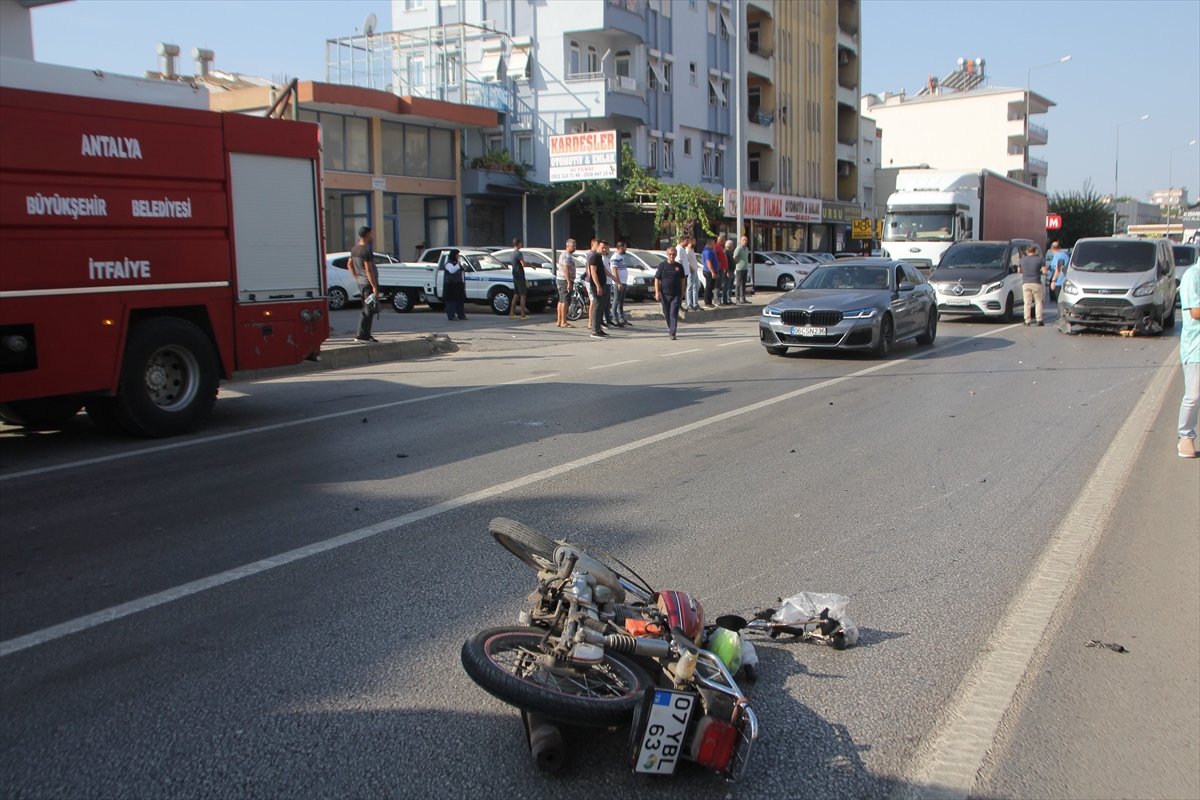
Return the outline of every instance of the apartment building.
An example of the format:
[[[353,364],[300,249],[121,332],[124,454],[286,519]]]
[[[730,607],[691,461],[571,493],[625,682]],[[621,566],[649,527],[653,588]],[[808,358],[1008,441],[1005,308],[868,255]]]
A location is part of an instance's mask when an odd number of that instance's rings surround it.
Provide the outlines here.
[[[833,249],[834,231],[857,209],[858,69],[858,0],[392,0],[392,31],[327,42],[327,81],[493,109],[500,113],[496,127],[465,132],[461,140],[463,242],[501,241],[519,235],[533,243],[549,243],[547,202],[526,184],[546,182],[549,135],[589,130],[616,129],[641,165],[664,181],[696,184],[716,193],[734,185],[738,158],[743,159],[743,192],[794,195],[817,201],[804,222],[751,218],[761,242],[810,250],[809,225],[817,232],[816,249]],[[648,214],[622,214],[622,231],[652,245]],[[577,238],[590,232],[591,215],[573,214],[565,228]],[[745,146],[737,152],[734,109],[741,97]],[[743,70],[741,81],[734,72],[740,30]],[[604,220],[599,233],[612,236],[617,221]],[[836,219],[824,224],[822,202]]]
[[[1045,190],[1048,162],[1032,155],[1030,148],[1047,144],[1049,130],[1031,121],[1033,115],[1045,114],[1056,104],[1043,96],[1025,89],[987,86],[986,62],[981,59],[959,59],[959,67],[942,79],[931,76],[926,86],[914,95],[887,93],[863,96],[861,112],[875,118],[884,135],[880,166],[885,168],[925,165],[938,169],[991,170]]]

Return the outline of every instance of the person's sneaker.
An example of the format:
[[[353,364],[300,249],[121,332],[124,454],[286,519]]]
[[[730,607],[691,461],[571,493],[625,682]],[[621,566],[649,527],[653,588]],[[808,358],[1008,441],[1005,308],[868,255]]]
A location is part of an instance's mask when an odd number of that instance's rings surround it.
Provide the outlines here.
[[[592,333],[590,338],[599,339],[607,338],[606,337],[606,335],[602,333]]]
[[[1198,454],[1195,445],[1195,440],[1190,438],[1180,438],[1178,448],[1178,455],[1183,458],[1197,458]]]
[[[372,337],[361,338],[356,336],[355,339],[356,342],[365,343],[377,343],[379,340],[372,336]]]
[[[674,334],[669,334],[670,341],[671,340],[676,340],[676,335]]]
[[[1039,327],[1044,327],[1044,321],[1040,320],[1038,320],[1036,324]]]

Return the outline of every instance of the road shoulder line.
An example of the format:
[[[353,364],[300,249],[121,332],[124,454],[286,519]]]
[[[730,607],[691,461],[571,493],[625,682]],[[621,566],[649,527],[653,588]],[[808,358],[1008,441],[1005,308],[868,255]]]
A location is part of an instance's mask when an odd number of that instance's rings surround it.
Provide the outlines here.
[[[1127,483],[1150,428],[1161,407],[1178,361],[1177,348],[1157,370],[1142,396],[1117,433],[1074,503],[1049,541],[1036,567],[1028,576],[950,701],[944,724],[926,740],[930,744],[910,772],[910,784],[901,794],[908,797],[953,798],[964,800],[971,794],[979,771],[996,738],[1000,724],[1065,593],[1099,539]]]

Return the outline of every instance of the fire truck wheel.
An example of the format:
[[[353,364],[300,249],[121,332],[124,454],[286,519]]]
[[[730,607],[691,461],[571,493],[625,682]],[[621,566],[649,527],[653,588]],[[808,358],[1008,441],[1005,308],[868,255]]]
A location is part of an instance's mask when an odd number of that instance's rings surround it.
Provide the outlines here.
[[[158,438],[183,434],[195,429],[208,414],[215,403],[219,378],[218,358],[207,336],[193,323],[173,317],[159,317],[142,322],[131,331],[122,366],[119,388],[111,403],[113,415],[123,428],[137,435]]]
[[[13,424],[36,430],[60,428],[73,418],[83,406],[83,400],[75,394],[16,401],[0,404],[0,420]]]

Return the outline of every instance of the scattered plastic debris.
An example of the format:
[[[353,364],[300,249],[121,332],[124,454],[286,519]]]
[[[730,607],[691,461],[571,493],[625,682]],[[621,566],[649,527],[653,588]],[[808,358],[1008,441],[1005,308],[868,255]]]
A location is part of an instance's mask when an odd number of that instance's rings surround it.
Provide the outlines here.
[[[1085,647],[1100,648],[1110,649],[1111,650],[1118,653],[1128,653],[1129,651],[1122,646],[1116,643],[1105,643],[1098,640],[1092,640],[1085,643]]]

